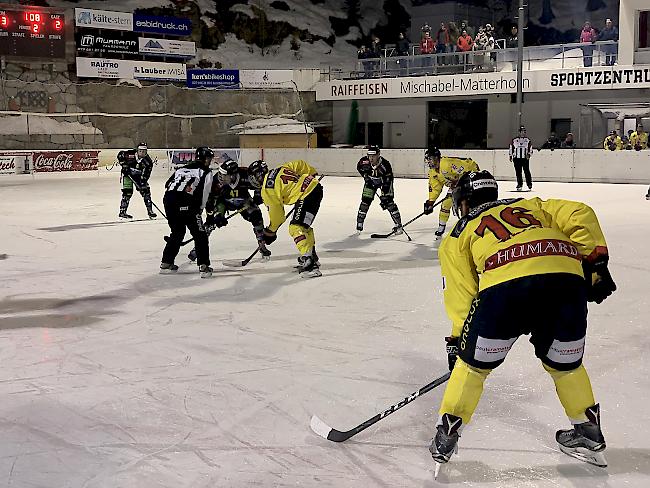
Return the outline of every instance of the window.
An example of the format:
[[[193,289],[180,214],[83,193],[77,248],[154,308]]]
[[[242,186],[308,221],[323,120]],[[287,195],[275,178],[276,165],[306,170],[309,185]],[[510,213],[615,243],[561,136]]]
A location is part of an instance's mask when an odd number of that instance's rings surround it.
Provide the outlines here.
[[[567,133],[571,132],[571,119],[565,118],[555,118],[551,120],[551,132],[555,132],[558,137],[562,139],[566,136]]]
[[[639,15],[639,31],[638,48],[650,48],[650,11],[642,11]]]

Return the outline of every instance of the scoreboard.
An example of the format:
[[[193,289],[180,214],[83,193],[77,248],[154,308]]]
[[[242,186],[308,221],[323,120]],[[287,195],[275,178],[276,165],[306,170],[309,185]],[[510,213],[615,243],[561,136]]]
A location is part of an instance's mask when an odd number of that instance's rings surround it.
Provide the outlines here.
[[[47,12],[41,9],[17,10],[5,10],[0,10],[0,55],[19,57],[60,58],[65,58],[65,20],[63,14]]]

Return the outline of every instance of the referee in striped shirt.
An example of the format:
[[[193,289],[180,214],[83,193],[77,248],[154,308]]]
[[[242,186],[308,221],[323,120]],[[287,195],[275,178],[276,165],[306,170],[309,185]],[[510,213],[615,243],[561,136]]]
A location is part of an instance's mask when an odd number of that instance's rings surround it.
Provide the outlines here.
[[[525,176],[528,189],[528,191],[532,191],[532,179],[529,167],[529,162],[532,152],[532,144],[530,140],[527,136],[526,129],[523,125],[519,129],[519,136],[514,138],[511,143],[509,149],[509,155],[510,161],[514,163],[517,181],[516,191],[523,191],[522,169]]]

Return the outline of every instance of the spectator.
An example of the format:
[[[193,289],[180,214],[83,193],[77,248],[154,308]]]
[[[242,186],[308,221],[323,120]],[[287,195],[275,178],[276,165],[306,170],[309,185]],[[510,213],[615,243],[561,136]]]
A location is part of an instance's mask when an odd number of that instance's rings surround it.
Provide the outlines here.
[[[436,54],[443,54],[447,52],[450,41],[450,36],[445,23],[440,23],[440,29],[437,31],[435,40],[436,44]],[[445,64],[443,59],[441,64]],[[439,60],[442,58],[438,58]]]
[[[466,30],[469,36],[473,38],[474,38],[475,33],[475,29],[472,27],[468,25],[468,21],[467,20],[463,20],[460,27],[460,31]]]
[[[627,136],[623,135],[621,138],[624,150],[632,150],[632,145],[630,141],[630,138],[634,130],[628,130]]]
[[[648,148],[648,133],[644,131],[643,125],[639,122],[637,125],[636,131],[631,134],[630,139],[633,149],[637,151],[644,150]]]
[[[542,145],[541,149],[548,149],[552,150],[559,149],[561,146],[561,142],[559,138],[557,136],[555,132],[551,132],[549,137],[546,142]]]
[[[358,51],[358,58],[363,68],[364,72],[364,77],[369,78],[372,76],[372,66],[370,65],[370,61],[368,61],[369,53],[365,45],[362,45]]]
[[[373,76],[378,76],[380,69],[380,60],[383,49],[383,47],[378,36],[374,35],[372,37],[372,43],[370,48],[370,52],[368,57],[372,59],[371,65],[373,72]]]
[[[406,37],[404,32],[400,32],[398,36],[398,40],[396,44],[396,54],[401,57],[397,61],[400,73],[402,76],[408,73],[408,67],[409,60],[407,56],[409,56],[410,44],[410,40]]]
[[[446,52],[453,53],[457,51],[457,47],[458,39],[460,35],[460,32],[455,22],[449,22],[447,25],[449,33],[450,44]],[[458,64],[458,60],[457,60],[456,56],[451,55],[450,58],[452,60],[452,64]]]
[[[598,41],[618,41],[619,37],[619,32],[617,27],[613,25],[612,19],[606,19],[606,27],[602,30],[598,36]],[[617,53],[617,44],[607,44],[603,46],[603,50],[605,53],[605,64],[608,66],[612,66],[616,63]]]
[[[593,43],[597,40],[597,35],[595,31],[591,26],[590,22],[586,21],[581,32],[579,42],[581,43],[588,44],[581,47],[583,54],[583,61],[585,67],[591,67],[593,58],[593,49],[594,51]]]
[[[511,28],[511,33],[506,42],[506,47],[509,49],[513,49],[518,48],[518,27],[513,25]]]
[[[426,23],[422,26],[421,31],[422,35],[420,36],[424,37],[425,33],[427,33],[431,34],[432,30],[430,24],[429,26],[428,22],[424,22]]]
[[[424,36],[420,42],[420,53],[424,56],[422,63],[426,73],[428,67],[431,66],[432,60],[431,55],[434,51],[434,42],[431,37],[429,32],[425,32]]]
[[[562,143],[561,148],[566,149],[572,149],[576,147],[575,141],[574,140],[573,135],[570,131],[568,134],[567,132],[565,139]]]
[[[467,31],[463,30],[461,35],[458,39],[457,46],[458,44],[458,51],[463,53],[463,63],[468,65],[471,61],[468,53],[472,50],[474,43],[472,37],[468,35]]]
[[[473,49],[476,51],[483,51],[479,54],[474,54],[474,63],[477,69],[482,69],[486,59],[486,55],[485,53],[488,49],[488,45],[489,41],[486,33],[484,27],[481,26],[474,40],[474,45]]]
[[[622,140],[618,135],[616,130],[612,130],[609,136],[606,137],[604,141],[603,146],[605,150],[616,151],[622,150],[623,147]]]

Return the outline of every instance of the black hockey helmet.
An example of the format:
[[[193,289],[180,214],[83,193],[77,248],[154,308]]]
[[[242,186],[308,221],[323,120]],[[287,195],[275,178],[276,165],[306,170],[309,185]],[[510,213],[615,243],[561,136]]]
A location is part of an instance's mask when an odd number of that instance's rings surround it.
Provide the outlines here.
[[[233,182],[238,172],[239,168],[237,164],[234,160],[228,158],[220,165],[217,171],[217,178],[221,184],[229,184]]]
[[[122,150],[117,153],[117,158],[118,162],[123,163],[126,159],[126,155],[125,151]]]
[[[498,185],[492,174],[485,170],[475,172],[471,172],[463,174],[454,188],[452,194],[454,215],[461,217],[461,202],[466,201],[470,210],[482,204],[493,201],[498,200]]]
[[[425,152],[425,162],[430,168],[434,168],[434,164],[435,165],[440,162],[441,154],[440,150],[436,147],[431,147],[433,148],[428,148]]]
[[[378,155],[380,154],[380,150],[378,146],[374,145],[370,145],[367,149],[367,155]]]
[[[253,187],[258,189],[262,187],[263,181],[266,174],[269,170],[266,162],[262,160],[257,160],[248,165],[248,178],[250,183]]]
[[[214,157],[214,153],[210,148],[206,147],[199,147],[196,149],[195,156],[195,160],[198,161],[203,162],[207,162],[209,163]]]

